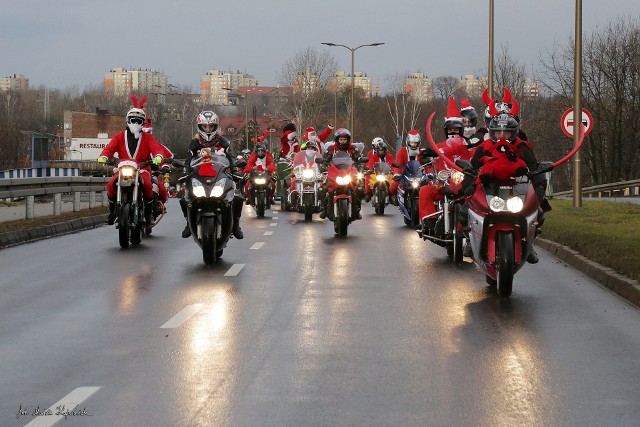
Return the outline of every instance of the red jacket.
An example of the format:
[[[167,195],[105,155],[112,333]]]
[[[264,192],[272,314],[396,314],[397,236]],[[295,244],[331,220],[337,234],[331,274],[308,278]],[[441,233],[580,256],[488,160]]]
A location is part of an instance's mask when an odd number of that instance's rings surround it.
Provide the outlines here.
[[[281,143],[281,147],[279,153],[279,158],[286,158],[289,153],[296,152],[300,152],[300,145],[296,137],[295,137],[290,140],[288,138],[291,131],[287,131],[282,133],[280,137]]]
[[[261,160],[267,162],[263,165],[258,163],[258,158],[255,152],[252,152],[248,160],[243,173],[249,173],[255,168],[257,164],[262,167],[271,172],[276,172],[279,170],[275,164],[272,154],[268,151],[267,152],[265,158]]]
[[[116,134],[102,151],[100,157],[104,156],[111,159],[117,152],[120,160],[134,160],[139,163],[149,160],[159,155],[164,158],[166,152],[170,152],[155,139],[152,134],[146,132],[142,132],[134,153],[130,153],[126,138],[127,131],[123,131]]]
[[[395,161],[399,166],[396,170],[396,173],[401,173],[404,168],[408,163],[410,159],[408,154],[407,147],[403,146],[397,153]],[[420,161],[420,153],[416,156],[412,159]],[[419,148],[419,152],[423,151]]]
[[[366,165],[367,169],[373,170],[373,164],[381,161],[379,155],[374,151],[372,155],[369,156],[369,159]],[[394,160],[392,154],[387,151],[385,157],[386,158],[382,161],[390,164],[394,162]]]

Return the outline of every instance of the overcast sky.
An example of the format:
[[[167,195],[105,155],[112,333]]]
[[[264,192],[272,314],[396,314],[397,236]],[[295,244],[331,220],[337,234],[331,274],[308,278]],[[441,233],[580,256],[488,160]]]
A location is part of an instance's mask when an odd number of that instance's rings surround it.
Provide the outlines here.
[[[321,41],[354,46],[384,41],[385,46],[361,48],[355,52],[355,71],[365,71],[378,84],[385,88],[391,76],[421,70],[429,76],[477,74],[487,69],[489,0],[316,0],[209,0],[108,0],[4,0],[0,19],[0,77],[23,73],[29,78],[31,87],[44,86],[60,89],[101,85],[104,73],[114,67],[151,69],[165,72],[173,85],[198,87],[201,75],[212,69],[239,70],[254,75],[259,85],[276,86],[283,63],[297,52],[308,47],[332,51],[340,67],[349,73],[351,68],[351,55],[348,49],[322,46]],[[540,54],[553,48],[554,42],[565,45],[574,32],[575,0],[495,0],[495,47],[497,55],[503,44],[508,44],[511,55],[531,68],[535,68]],[[619,16],[640,17],[640,0],[583,0],[583,25],[585,34]]]

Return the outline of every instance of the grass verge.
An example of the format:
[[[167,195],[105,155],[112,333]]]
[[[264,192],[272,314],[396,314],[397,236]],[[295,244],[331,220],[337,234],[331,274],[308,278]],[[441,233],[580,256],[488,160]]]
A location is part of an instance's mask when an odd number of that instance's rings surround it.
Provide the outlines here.
[[[583,208],[573,208],[573,200],[559,200],[555,199],[550,202],[554,210],[546,214],[546,219],[541,237],[567,246],[579,252],[587,258],[599,263],[635,280],[640,280],[640,212],[640,206],[629,203],[620,203],[597,201],[583,201]]]
[[[72,220],[80,218],[100,215],[108,213],[108,207],[98,207],[90,209],[83,209],[77,212],[65,212],[59,215],[53,215],[41,216],[30,219],[25,219],[1,222],[0,223],[0,233],[36,228]]]

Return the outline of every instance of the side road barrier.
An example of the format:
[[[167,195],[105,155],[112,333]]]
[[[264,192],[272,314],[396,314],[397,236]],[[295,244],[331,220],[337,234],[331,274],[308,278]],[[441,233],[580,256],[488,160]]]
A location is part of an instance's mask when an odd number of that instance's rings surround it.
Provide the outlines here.
[[[82,193],[88,193],[89,197],[89,207],[92,208],[96,207],[96,193],[100,193],[105,192],[106,185],[111,177],[47,177],[40,178],[0,179],[0,200],[5,199],[26,199],[26,219],[30,219],[34,218],[34,209],[35,197],[53,195],[53,215],[60,215],[62,211],[62,194],[73,194],[73,212],[81,211],[80,200]],[[108,203],[107,197],[103,195],[101,202],[102,206],[106,206]]]
[[[640,196],[640,179],[623,181],[586,187],[582,187],[582,195],[598,197],[613,197],[617,196],[621,197],[626,196]],[[572,189],[567,191],[554,192],[550,195],[554,197],[565,196],[571,196],[573,193]]]

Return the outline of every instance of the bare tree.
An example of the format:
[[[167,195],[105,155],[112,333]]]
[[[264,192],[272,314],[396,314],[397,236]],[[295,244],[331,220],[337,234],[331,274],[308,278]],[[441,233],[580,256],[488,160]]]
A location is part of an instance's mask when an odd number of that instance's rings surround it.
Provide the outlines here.
[[[613,182],[622,179],[634,179],[640,175],[640,118],[638,114],[640,103],[640,26],[638,19],[618,17],[606,26],[584,37],[583,52],[583,106],[592,113],[594,120],[593,130],[583,148],[583,162],[589,174],[588,180],[595,184]],[[543,74],[547,78],[546,87],[563,101],[564,108],[569,106],[573,97],[573,60],[574,44],[572,40],[564,49],[556,46],[542,62],[544,67]]]
[[[399,145],[401,144],[402,136],[410,130],[418,127],[418,122],[422,108],[422,103],[415,97],[405,91],[404,84],[404,77],[398,74],[388,77],[389,86],[391,89],[391,93],[386,98],[387,109],[392,121],[396,139],[394,145],[395,150],[399,149]]]
[[[330,80],[336,76],[337,64],[335,57],[328,52],[318,52],[315,48],[308,47],[297,52],[294,56],[286,61],[281,70],[279,79],[282,86],[291,86],[293,90],[288,105],[284,109],[283,113],[290,117],[294,117],[300,130],[305,124],[316,125],[319,120],[323,118],[329,93],[326,89]]]
[[[458,83],[458,78],[451,76],[439,76],[433,79],[433,88],[434,98],[446,101],[449,97],[457,95]]]

